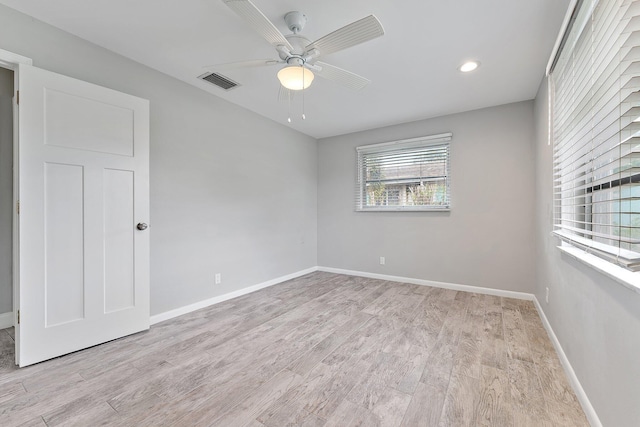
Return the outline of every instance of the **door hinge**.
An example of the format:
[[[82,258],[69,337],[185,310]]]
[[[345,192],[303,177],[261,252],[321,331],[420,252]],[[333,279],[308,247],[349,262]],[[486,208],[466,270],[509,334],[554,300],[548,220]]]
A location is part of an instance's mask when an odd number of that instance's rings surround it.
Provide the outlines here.
[[[20,310],[18,310],[17,313],[17,324],[20,324]]]
[[[16,91],[16,102],[18,106],[19,104],[19,91],[20,90]]]
[[[19,214],[20,214],[20,203],[18,200],[16,203],[16,213]]]

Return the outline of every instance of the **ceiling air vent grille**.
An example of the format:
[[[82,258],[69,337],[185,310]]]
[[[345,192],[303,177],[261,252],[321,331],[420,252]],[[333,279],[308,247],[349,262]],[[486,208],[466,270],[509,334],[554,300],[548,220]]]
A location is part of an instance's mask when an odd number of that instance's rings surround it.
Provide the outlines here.
[[[219,87],[225,90],[230,90],[240,85],[239,84],[224,76],[217,73],[214,72],[210,73],[206,73],[198,77],[201,79]]]

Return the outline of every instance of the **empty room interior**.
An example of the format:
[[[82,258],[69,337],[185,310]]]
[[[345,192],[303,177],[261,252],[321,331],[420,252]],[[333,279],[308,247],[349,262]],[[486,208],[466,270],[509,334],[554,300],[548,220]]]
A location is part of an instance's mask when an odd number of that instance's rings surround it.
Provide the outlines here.
[[[596,426],[640,426],[640,3],[630,0],[289,1],[281,0],[90,1],[0,0],[0,426]]]

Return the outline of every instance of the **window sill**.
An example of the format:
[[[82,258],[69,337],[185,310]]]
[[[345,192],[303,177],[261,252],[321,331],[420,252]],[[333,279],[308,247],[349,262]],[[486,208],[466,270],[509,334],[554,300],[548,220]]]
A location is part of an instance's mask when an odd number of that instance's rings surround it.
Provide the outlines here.
[[[582,263],[591,267],[627,288],[635,292],[640,294],[640,273],[627,270],[594,255],[587,253],[583,250],[567,244],[557,247],[563,252]]]
[[[355,212],[449,212],[451,209],[448,207],[444,208],[432,207],[434,208],[422,207],[387,207],[383,208],[366,208],[360,209],[356,208]]]

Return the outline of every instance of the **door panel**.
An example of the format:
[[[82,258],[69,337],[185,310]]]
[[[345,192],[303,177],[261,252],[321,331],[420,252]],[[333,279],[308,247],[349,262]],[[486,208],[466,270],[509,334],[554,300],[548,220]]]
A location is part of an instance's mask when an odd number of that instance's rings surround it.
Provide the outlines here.
[[[104,212],[105,224],[104,228],[105,270],[105,313],[113,312],[135,306],[134,259],[134,228],[130,226],[134,221],[134,208],[133,204],[134,186],[134,175],[132,171],[104,169]]]
[[[83,231],[84,227],[83,174],[83,166],[51,163],[44,163],[44,214],[45,230],[44,234],[45,254],[45,300],[46,328],[82,319],[84,318],[84,254]]]
[[[93,151],[131,156],[133,155],[133,146],[134,110],[103,102],[95,99],[91,99],[46,88],[45,93],[45,144]]]
[[[16,328],[16,345],[21,367],[149,328],[149,231],[136,230],[137,222],[149,222],[149,184],[148,176],[149,124],[148,101],[27,65],[18,69],[20,97],[18,109],[19,154],[18,169],[20,212],[18,217],[19,253],[19,297],[20,323]]]

